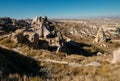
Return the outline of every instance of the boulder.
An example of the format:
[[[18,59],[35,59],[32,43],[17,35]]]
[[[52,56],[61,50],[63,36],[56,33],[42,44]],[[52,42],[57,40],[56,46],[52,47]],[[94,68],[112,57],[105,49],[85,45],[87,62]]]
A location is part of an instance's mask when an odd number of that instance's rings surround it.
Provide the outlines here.
[[[111,62],[113,64],[118,63],[116,62],[120,62],[120,48],[118,49],[113,51],[113,58]]]
[[[104,55],[100,52],[98,52],[97,55],[99,56]]]
[[[97,62],[91,62],[85,65],[86,66],[101,66],[101,64]]]

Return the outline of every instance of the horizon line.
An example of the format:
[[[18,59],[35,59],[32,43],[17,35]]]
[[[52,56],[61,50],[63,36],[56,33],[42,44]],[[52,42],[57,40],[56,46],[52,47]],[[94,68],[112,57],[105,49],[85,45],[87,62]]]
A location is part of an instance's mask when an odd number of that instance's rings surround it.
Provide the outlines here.
[[[74,16],[68,17],[52,17],[46,16],[50,19],[92,19],[96,18],[94,19],[99,18],[97,19],[102,18],[120,18],[120,16],[96,16],[92,17],[94,16],[88,17],[76,17],[78,16],[74,17],[76,16],[72,17]],[[0,16],[0,18],[8,17],[14,19],[32,19],[36,16],[32,17],[23,17],[19,18],[21,17],[17,17],[5,16]],[[43,16],[41,16],[41,17],[45,17]],[[40,16],[39,16],[39,17],[40,17]]]

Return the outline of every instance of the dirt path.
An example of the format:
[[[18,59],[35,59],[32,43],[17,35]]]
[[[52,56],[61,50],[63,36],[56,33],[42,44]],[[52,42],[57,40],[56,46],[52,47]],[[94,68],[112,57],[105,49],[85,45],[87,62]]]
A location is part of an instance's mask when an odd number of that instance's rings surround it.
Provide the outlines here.
[[[81,64],[77,63],[64,61],[60,61],[49,59],[36,59],[39,61],[43,62],[47,62],[59,64],[62,64],[75,67],[81,67]]]

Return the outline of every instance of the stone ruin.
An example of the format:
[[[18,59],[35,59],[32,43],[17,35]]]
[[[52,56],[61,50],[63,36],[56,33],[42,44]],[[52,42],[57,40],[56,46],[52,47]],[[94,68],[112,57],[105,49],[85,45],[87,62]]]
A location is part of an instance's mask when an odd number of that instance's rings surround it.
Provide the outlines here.
[[[43,17],[38,17],[36,16],[31,23],[31,27],[23,29],[24,28],[16,30],[15,32],[10,35],[11,40],[12,40],[16,43],[26,43],[30,46],[33,46],[34,48],[38,48],[43,45],[44,43],[48,43],[46,44],[49,48],[49,46],[52,47],[57,47],[56,53],[57,52],[59,52],[59,50],[63,45],[63,38],[61,32],[57,30],[56,29],[52,22],[47,19],[47,17],[41,18]],[[41,43],[42,45],[38,45]]]

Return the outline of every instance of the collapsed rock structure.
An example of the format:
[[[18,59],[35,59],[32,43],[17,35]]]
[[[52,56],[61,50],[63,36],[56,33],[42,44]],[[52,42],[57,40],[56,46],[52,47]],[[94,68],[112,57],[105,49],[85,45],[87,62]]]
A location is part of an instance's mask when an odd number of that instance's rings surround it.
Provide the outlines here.
[[[42,44],[45,44],[43,43],[47,42],[47,45],[52,47],[55,46],[57,47],[57,51],[56,52],[60,51],[59,50],[63,45],[63,39],[62,35],[60,31],[56,30],[55,26],[46,18],[48,17],[41,18],[43,17],[38,17],[36,16],[31,23],[31,28],[19,29],[17,30],[13,33],[12,33],[10,37],[11,39],[12,40],[16,43],[27,43],[31,46],[35,46],[33,47],[38,48],[39,46],[39,41],[42,40],[43,40]]]

